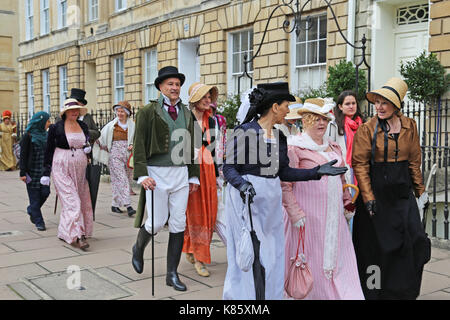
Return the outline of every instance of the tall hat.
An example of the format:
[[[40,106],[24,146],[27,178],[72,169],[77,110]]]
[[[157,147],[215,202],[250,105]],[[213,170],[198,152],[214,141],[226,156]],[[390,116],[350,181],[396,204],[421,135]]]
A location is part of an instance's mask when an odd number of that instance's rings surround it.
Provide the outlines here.
[[[7,110],[5,110],[4,112],[3,110],[2,117],[3,121],[4,119],[8,118],[10,119],[12,115],[11,111]]]
[[[286,120],[294,120],[299,119],[302,117],[298,114],[298,110],[303,106],[302,100],[298,97],[295,97],[296,101],[289,104],[289,112],[285,117]]]
[[[132,109],[130,103],[128,101],[124,100],[125,101],[121,101],[114,105],[113,108],[114,112],[116,109],[117,108],[123,108],[128,115],[129,116],[131,115]]]
[[[384,86],[380,89],[376,90],[366,93],[366,98],[369,102],[374,103],[377,95],[381,96],[386,99],[393,104],[396,108],[401,109],[402,103],[408,89],[406,82],[399,78],[394,77],[388,80]]]
[[[84,90],[76,88],[72,88],[71,91],[69,98],[75,99],[80,102],[84,104],[85,105],[87,105],[88,102],[85,99],[86,92]]]
[[[79,109],[80,111],[80,115],[82,116],[86,114],[87,112],[87,107],[85,106],[79,105],[79,103],[76,99],[70,98],[69,98],[64,101],[64,106],[61,108],[60,113],[61,118],[67,110],[74,109]]]
[[[159,70],[158,75],[154,82],[156,88],[160,91],[159,87],[161,83],[165,80],[169,78],[177,78],[181,81],[181,86],[184,84],[185,80],[185,75],[181,73],[179,73],[177,68],[173,66],[166,66]]]
[[[203,84],[199,82],[196,82],[191,85],[188,91],[189,97],[189,102],[191,103],[195,103],[199,101],[209,92],[211,93],[211,103],[215,103],[217,101],[218,95],[218,89],[216,86],[208,85]]]
[[[306,99],[302,107],[297,111],[300,116],[301,116],[306,113],[311,113],[319,115],[327,118],[331,120],[335,119],[334,118],[334,117],[331,111],[332,111],[335,106],[335,103],[331,100],[333,99],[316,98]]]

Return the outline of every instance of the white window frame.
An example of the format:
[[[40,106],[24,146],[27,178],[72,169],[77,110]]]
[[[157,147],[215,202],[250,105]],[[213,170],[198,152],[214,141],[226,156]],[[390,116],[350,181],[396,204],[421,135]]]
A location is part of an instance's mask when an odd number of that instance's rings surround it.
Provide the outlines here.
[[[34,113],[35,104],[34,99],[34,76],[32,72],[28,73],[27,74],[27,94],[28,114],[30,118]]]
[[[88,0],[88,21],[90,22],[98,20],[98,1],[100,0]]]
[[[127,0],[115,0],[115,11],[118,12],[122,11],[127,9]]]
[[[66,0],[58,0],[58,28],[63,28],[67,26],[67,5],[68,1]]]
[[[49,69],[44,69],[46,70],[42,70],[42,89],[43,107],[43,111],[50,113],[50,74]]]
[[[327,14],[324,12],[310,17],[317,20],[317,39],[312,40],[308,39],[309,30],[305,31],[303,30],[300,32],[306,32],[306,41],[298,42],[295,32],[290,35],[290,62],[291,84],[292,92],[298,95],[299,91],[305,91],[311,89],[318,89],[323,83],[323,82],[318,86],[301,87],[299,80],[299,72],[308,72],[307,78],[310,78],[311,72],[318,70],[320,76],[319,77],[326,80],[327,73],[326,69],[327,61],[326,51],[327,47],[326,43],[328,34],[326,28],[325,38],[320,38],[320,21],[323,16],[327,23]],[[325,41],[325,61],[323,62],[308,63],[308,44],[305,49],[306,55],[304,64],[297,64],[297,44],[306,43],[317,42],[317,61],[320,57],[319,48],[320,41]],[[311,80],[307,82],[311,84]],[[305,19],[301,21],[307,21]]]
[[[113,75],[114,75],[113,79],[114,89],[114,103],[118,103],[120,101],[124,100],[125,89],[124,82],[124,57],[122,56],[118,56],[113,59],[113,68],[114,72]]]
[[[40,18],[40,34],[42,35],[46,35],[50,33],[50,23],[49,0],[40,0],[40,7],[41,11]]]
[[[62,108],[64,104],[64,101],[67,99],[68,95],[68,91],[67,72],[67,65],[63,65],[59,67],[59,95],[60,107]]]
[[[33,38],[34,34],[34,11],[33,0],[25,0],[25,4],[26,32],[26,40],[29,40]]]
[[[154,48],[149,50],[144,51],[144,68],[143,72],[144,76],[144,99],[145,99],[144,103],[147,104],[150,100],[157,99],[158,95],[158,92],[154,84],[154,80],[155,80],[158,74],[158,59],[157,50],[158,49]]]
[[[247,54],[247,59],[250,59],[253,55],[254,51],[254,34],[253,27],[249,29],[245,29],[234,32],[228,34],[228,58],[227,56],[228,64],[228,92],[234,94],[238,94],[238,77],[242,75],[244,70],[243,61],[243,57],[246,52]],[[233,50],[233,45],[235,37],[237,36],[241,37],[243,33],[247,33],[246,32],[250,35],[247,39],[248,43],[247,44],[248,49],[243,51],[242,50],[242,37],[240,40],[239,51],[235,52]],[[245,76],[241,78],[241,92],[245,91],[249,88],[250,80]],[[233,69],[233,57],[238,54],[241,55],[239,65],[239,71],[235,72]],[[253,76],[253,63],[249,63],[247,72],[251,76]],[[247,78],[248,86],[246,87],[244,82]]]

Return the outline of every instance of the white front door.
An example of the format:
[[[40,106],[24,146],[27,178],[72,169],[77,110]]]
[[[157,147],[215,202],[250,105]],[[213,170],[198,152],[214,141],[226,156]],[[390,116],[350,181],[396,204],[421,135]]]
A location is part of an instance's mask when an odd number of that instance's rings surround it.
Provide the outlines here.
[[[192,38],[194,39],[180,40],[178,44],[178,50],[179,72],[184,74],[186,78],[185,82],[181,89],[181,93],[180,96],[183,103],[188,104],[188,90],[191,85],[195,82],[200,82],[200,68],[199,45],[199,38]]]
[[[395,77],[401,77],[400,73],[400,69],[401,63],[412,61],[424,51],[428,52],[428,29],[426,28],[423,30],[418,30],[407,32],[402,32],[396,33],[395,38],[395,64],[396,68],[395,73]]]

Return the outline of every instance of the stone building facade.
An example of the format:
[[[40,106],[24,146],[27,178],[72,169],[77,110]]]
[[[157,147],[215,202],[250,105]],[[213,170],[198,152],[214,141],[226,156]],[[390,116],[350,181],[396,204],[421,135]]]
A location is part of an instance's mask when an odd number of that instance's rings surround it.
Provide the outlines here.
[[[254,55],[267,27],[267,32],[257,57],[248,66],[248,73],[253,79],[253,84],[271,81],[288,81],[294,94],[311,86],[317,88],[326,80],[327,68],[343,59],[358,63],[361,58],[361,49],[353,50],[346,44],[339,31],[330,9],[321,0],[299,1],[304,7],[304,16],[311,15],[311,28],[296,37],[295,32],[285,33],[282,28],[287,15],[292,24],[292,11],[281,6],[267,25],[268,17],[276,7],[283,4],[282,0],[53,0],[19,0],[20,40],[19,49],[20,111],[31,113],[39,110],[58,111],[70,87],[78,87],[86,90],[90,108],[110,108],[117,100],[125,99],[138,108],[157,96],[153,83],[159,68],[174,64],[188,77],[182,92],[182,98],[186,102],[188,85],[196,81],[217,85],[222,99],[232,93],[242,92],[251,85],[249,79],[241,76],[244,70],[243,57]],[[391,75],[386,70],[378,71],[373,66],[383,59],[380,52],[374,59],[374,36],[378,42],[383,38],[380,25],[373,23],[374,11],[387,6],[394,12],[407,1],[333,0],[332,7],[342,33],[358,46],[364,33],[367,38],[366,60],[371,64],[376,84]],[[431,2],[430,51],[438,52],[440,59],[448,65],[447,25],[449,1],[436,1]],[[445,9],[433,9],[442,5]]]
[[[19,74],[17,58],[19,54],[18,46],[19,40],[18,6],[17,1],[11,0],[6,0],[1,2],[0,15],[0,113],[6,110],[15,111],[19,111]]]

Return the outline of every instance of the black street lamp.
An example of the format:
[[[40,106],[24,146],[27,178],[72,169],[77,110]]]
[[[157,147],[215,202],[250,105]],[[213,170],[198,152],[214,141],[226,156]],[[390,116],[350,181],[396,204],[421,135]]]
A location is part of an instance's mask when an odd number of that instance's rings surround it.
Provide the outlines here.
[[[244,55],[244,72],[238,78],[238,92],[240,95],[240,84],[241,78],[246,77],[250,79],[250,86],[252,86],[252,82],[253,80],[251,76],[248,72],[247,65],[253,61],[259,54],[267,32],[269,24],[277,10],[284,8],[289,9],[294,17],[294,22],[291,26],[291,18],[287,15],[282,27],[285,33],[292,33],[294,30],[298,38],[302,30],[304,31],[308,30],[312,27],[310,15],[305,18],[306,22],[305,27],[302,27],[302,15],[305,8],[311,1],[311,0],[306,1],[302,7],[299,0],[282,0],[282,3],[278,5],[274,8],[269,16],[261,41],[258,46],[258,48],[253,56],[249,58],[247,54]],[[357,46],[348,41],[346,37],[343,33],[331,4],[331,1],[323,0],[329,9],[336,24],[339,32],[342,37],[347,44],[355,49],[362,50],[362,59],[356,66],[356,76],[355,91],[358,92],[358,88],[359,68],[364,64],[368,70],[368,90],[370,90],[370,66],[367,62],[366,57],[366,44],[367,40],[364,33],[361,40],[362,46]]]

